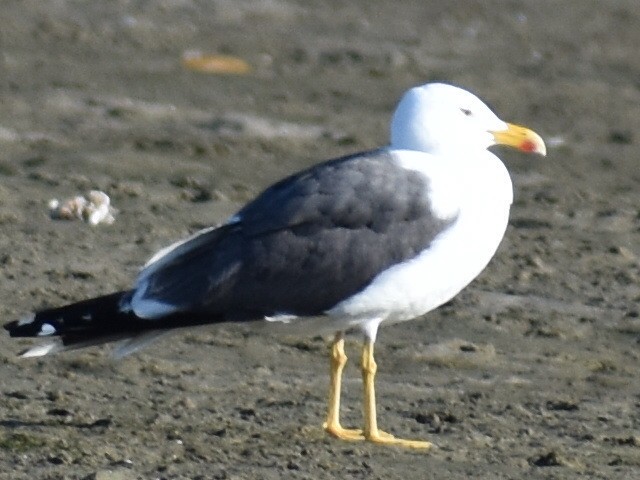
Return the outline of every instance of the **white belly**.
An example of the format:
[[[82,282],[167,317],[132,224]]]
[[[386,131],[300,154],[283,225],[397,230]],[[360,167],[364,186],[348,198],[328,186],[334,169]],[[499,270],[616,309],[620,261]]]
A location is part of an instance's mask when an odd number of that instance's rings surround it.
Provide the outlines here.
[[[498,158],[488,152],[483,166],[479,165],[463,178],[447,178],[430,168],[426,173],[432,182],[434,204],[441,212],[458,213],[455,223],[435,238],[430,247],[413,259],[394,266],[379,274],[370,285],[358,294],[338,304],[327,313],[334,318],[342,318],[345,323],[362,329],[371,338],[375,339],[377,327],[382,322],[395,322],[407,320],[420,316],[450,300],[475,278],[486,266],[495,253],[503,237],[507,226],[512,194],[511,182],[505,167]],[[414,163],[411,158],[407,168],[421,168],[425,161]]]
[[[413,259],[393,267],[380,274],[366,289],[348,300],[340,303],[328,313],[332,316],[365,320],[376,318],[381,320],[402,321],[422,315],[450,300],[475,278],[486,266],[495,253],[503,236],[507,225],[509,208],[505,207],[502,212],[494,212],[490,221],[481,222],[476,220],[472,214],[461,214],[456,223],[449,229],[435,239],[430,248]]]

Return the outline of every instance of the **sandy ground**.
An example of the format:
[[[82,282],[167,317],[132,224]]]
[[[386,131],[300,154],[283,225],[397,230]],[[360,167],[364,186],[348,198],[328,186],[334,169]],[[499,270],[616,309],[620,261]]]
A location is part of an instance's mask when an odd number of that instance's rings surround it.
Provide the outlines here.
[[[390,114],[400,94],[410,86],[439,79],[479,92],[505,120],[526,124],[546,137],[550,151],[546,160],[500,151],[513,175],[516,197],[507,237],[487,270],[459,298],[425,318],[382,330],[377,346],[380,423],[385,429],[405,437],[430,439],[437,446],[427,453],[333,440],[321,432],[328,378],[327,341],[321,338],[270,337],[227,328],[176,335],[122,361],[111,360],[105,347],[36,360],[19,360],[15,354],[31,342],[0,339],[0,479],[250,479],[256,478],[613,479],[640,478],[640,315],[640,174],[637,145],[640,122],[640,12],[634,0],[426,1],[176,0],[111,2],[6,0],[2,3],[0,75],[0,318],[7,322],[36,307],[51,306],[129,286],[139,267],[155,250],[201,227],[219,222],[278,177],[323,159],[385,144]],[[87,192],[94,187],[108,192],[119,211],[115,225],[92,227],[80,222],[54,222],[47,217],[47,201]],[[254,67],[249,75],[208,75],[187,70],[180,64],[183,53],[194,50],[239,56]],[[361,386],[355,361],[346,369],[344,423],[359,424]],[[347,346],[352,359],[357,358],[360,339],[352,338]]]

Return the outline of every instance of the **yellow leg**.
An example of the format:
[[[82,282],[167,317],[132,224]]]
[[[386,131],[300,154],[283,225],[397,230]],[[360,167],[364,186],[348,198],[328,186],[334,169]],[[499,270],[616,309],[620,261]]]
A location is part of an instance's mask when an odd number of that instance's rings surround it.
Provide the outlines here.
[[[329,402],[327,418],[323,426],[328,433],[338,438],[345,440],[364,440],[361,430],[346,429],[341,426],[339,418],[340,406],[341,388],[342,372],[347,361],[347,357],[344,350],[344,334],[341,332],[336,334],[331,349],[330,372],[330,381]]]
[[[377,367],[373,354],[374,346],[373,341],[366,339],[363,348],[361,361],[364,392],[364,428],[363,435],[366,440],[379,444],[396,445],[412,448],[423,449],[431,448],[431,443],[424,441],[417,441],[400,439],[379,430],[377,424],[375,389],[375,378]]]

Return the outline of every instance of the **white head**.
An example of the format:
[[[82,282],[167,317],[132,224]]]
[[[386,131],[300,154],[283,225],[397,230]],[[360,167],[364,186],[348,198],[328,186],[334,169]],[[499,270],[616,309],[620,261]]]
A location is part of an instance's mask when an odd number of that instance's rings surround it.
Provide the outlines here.
[[[511,146],[527,152],[546,153],[544,143],[538,135],[528,129],[507,123],[499,119],[486,104],[473,94],[460,88],[445,84],[433,83],[413,88],[405,93],[394,113],[391,126],[391,148],[414,150],[432,153],[446,153],[483,150],[495,144],[502,144]]]

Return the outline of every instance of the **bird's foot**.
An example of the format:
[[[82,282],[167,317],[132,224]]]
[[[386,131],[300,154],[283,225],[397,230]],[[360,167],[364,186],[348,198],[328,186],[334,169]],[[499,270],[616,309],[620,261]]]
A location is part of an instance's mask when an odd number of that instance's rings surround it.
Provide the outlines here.
[[[408,448],[419,449],[428,449],[432,447],[432,443],[426,441],[412,440],[401,439],[382,431],[377,431],[374,433],[370,433],[363,436],[366,440],[377,444],[386,445],[395,445]]]
[[[342,440],[353,441],[359,441],[364,440],[363,432],[359,429],[347,429],[342,427],[339,423],[333,424],[329,424],[325,422],[323,425],[324,430],[331,435],[337,438]]]
[[[397,438],[391,434],[383,431],[379,431],[365,435],[361,429],[347,429],[338,424],[330,425],[324,422],[323,427],[326,432],[339,439],[349,441],[361,441],[365,440],[374,443],[382,445],[394,445],[408,448],[419,449],[429,449],[432,445],[429,441],[409,440]]]

